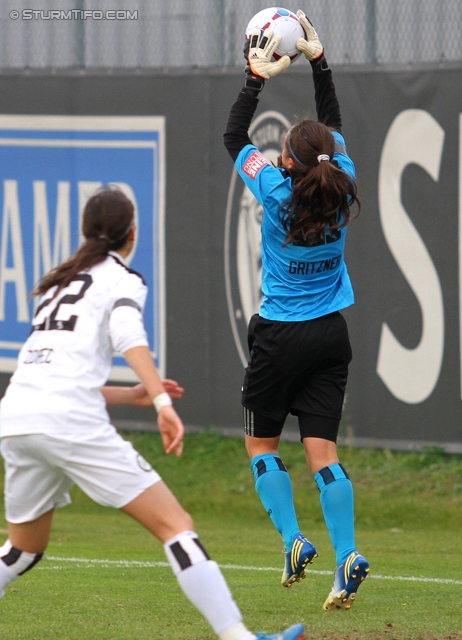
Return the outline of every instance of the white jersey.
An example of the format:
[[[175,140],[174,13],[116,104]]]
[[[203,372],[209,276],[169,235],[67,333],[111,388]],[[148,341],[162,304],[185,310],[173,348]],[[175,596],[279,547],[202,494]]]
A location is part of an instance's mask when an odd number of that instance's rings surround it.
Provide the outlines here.
[[[114,352],[123,352],[137,346],[148,346],[142,315],[148,289],[141,276],[127,267],[118,253],[111,252],[103,262],[75,276],[67,287],[54,298],[55,288],[50,289],[39,302],[30,333],[19,354],[18,365],[0,405],[0,436],[6,436],[39,433],[71,434],[92,431],[98,426],[106,429],[109,421],[104,398],[100,391],[109,376]]]

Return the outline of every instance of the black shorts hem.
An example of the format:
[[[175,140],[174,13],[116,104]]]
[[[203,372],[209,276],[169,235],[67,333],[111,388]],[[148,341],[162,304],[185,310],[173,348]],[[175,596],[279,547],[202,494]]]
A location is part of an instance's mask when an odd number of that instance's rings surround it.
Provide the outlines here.
[[[282,413],[278,414],[274,412],[264,411],[266,410],[260,410],[260,408],[253,406],[246,402],[242,400],[241,404],[243,408],[255,413],[263,418],[266,418],[271,421],[280,421],[284,422],[286,420],[288,413]]]
[[[296,413],[299,422],[300,436],[301,441],[307,437],[313,437],[327,440],[336,443],[337,439],[340,421],[340,418],[323,415],[312,414],[301,412]]]

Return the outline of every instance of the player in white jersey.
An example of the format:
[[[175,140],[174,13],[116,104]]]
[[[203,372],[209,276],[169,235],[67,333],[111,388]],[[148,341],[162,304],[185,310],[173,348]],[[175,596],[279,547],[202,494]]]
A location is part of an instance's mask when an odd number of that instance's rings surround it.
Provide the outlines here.
[[[92,432],[109,421],[104,399],[100,391],[110,373],[111,357],[114,350],[122,353],[134,346],[149,346],[140,314],[145,302],[147,289],[141,277],[127,268],[119,254],[111,250],[105,260],[94,266],[87,272],[74,275],[69,284],[57,293],[57,285],[48,290],[39,304],[33,321],[32,330],[19,355],[17,368],[2,404],[2,436],[45,432],[49,433]],[[30,401],[25,407],[22,401],[26,390]]]
[[[100,504],[121,509],[145,527],[163,543],[166,555],[184,593],[206,618],[221,640],[255,640],[257,636],[247,629],[217,564],[210,559],[195,533],[192,518],[182,507],[151,465],[110,424],[105,405],[127,403],[144,406],[152,402],[157,410],[157,420],[166,453],[182,454],[184,425],[173,407],[168,391],[175,397],[181,396],[182,389],[173,381],[161,381],[150,353],[142,316],[147,290],[141,276],[127,267],[124,261],[133,248],[135,234],[133,205],[119,189],[105,188],[89,199],[83,214],[83,233],[85,241],[73,258],[46,274],[33,292],[40,297],[31,332],[19,355],[17,369],[0,404],[1,453],[5,461],[5,506],[9,537],[0,550],[0,598],[8,585],[34,566],[42,557],[48,544],[54,509],[70,502],[69,490],[74,483]],[[114,351],[122,353],[143,384],[133,387],[105,387]],[[280,634],[257,637],[277,640],[299,640],[304,637],[304,625],[295,625]]]

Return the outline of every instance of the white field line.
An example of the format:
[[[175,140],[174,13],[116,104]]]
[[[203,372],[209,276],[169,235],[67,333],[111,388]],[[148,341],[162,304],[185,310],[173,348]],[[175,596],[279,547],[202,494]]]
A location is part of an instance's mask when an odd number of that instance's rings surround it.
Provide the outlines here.
[[[169,567],[170,565],[166,562],[159,562],[128,560],[109,560],[97,559],[75,558],[68,558],[52,556],[45,556],[46,560],[51,563],[73,563],[79,565],[85,565],[105,567],[116,567],[133,568],[137,567],[142,568]],[[462,580],[449,579],[412,576],[390,576],[375,574],[372,573],[369,578],[385,580],[394,580],[427,583],[458,585],[462,585]],[[229,564],[224,564],[219,566],[224,570],[259,571],[273,571],[280,572],[281,568],[269,567],[254,567]],[[314,570],[308,569],[308,575],[327,575],[332,576],[334,572],[325,570]],[[56,567],[48,567],[42,563],[37,568],[58,568]]]

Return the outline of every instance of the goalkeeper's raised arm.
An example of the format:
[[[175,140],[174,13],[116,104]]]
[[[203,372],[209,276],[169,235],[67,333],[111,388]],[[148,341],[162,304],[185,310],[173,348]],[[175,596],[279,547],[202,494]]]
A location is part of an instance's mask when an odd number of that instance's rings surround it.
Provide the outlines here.
[[[251,38],[245,42],[244,53],[247,64],[245,68],[245,78],[244,85],[231,109],[224,137],[224,144],[234,162],[240,152],[246,145],[251,144],[248,132],[252,118],[258,105],[258,95],[264,86],[265,81],[282,73],[290,64],[290,57],[284,56],[276,61],[272,60],[272,56],[282,37],[273,35],[271,30],[267,28],[262,35],[259,30],[252,31]]]
[[[297,14],[298,19],[305,33],[305,38],[300,38],[297,43],[297,47],[311,64],[315,89],[315,98],[318,121],[335,130],[340,132],[342,127],[339,105],[332,77],[332,72],[328,66],[324,53],[324,49],[313,26],[306,16],[303,11],[299,10]]]

